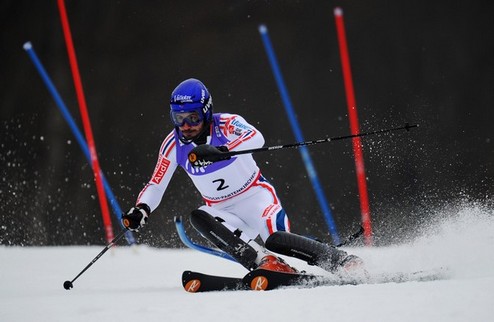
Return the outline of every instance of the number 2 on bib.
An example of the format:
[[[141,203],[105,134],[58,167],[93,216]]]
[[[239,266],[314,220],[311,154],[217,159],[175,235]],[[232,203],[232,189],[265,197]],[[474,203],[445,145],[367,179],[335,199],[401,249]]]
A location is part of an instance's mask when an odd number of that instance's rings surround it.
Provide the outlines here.
[[[225,184],[225,180],[223,179],[219,179],[211,181],[214,183],[219,183],[219,184],[216,190],[219,191],[226,189],[230,186],[226,185]]]

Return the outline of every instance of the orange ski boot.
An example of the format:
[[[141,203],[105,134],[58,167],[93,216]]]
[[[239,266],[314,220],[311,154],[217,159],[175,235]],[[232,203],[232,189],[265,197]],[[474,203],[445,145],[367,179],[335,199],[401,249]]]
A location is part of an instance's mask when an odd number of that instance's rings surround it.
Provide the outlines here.
[[[365,280],[369,280],[370,276],[365,267],[363,260],[357,256],[353,255],[349,255],[340,262],[340,274],[342,273],[348,277],[350,277],[363,283]]]
[[[280,258],[274,255],[267,255],[262,258],[260,263],[259,264],[258,268],[263,269],[281,272],[290,273],[298,273],[298,271],[294,268],[289,265]]]

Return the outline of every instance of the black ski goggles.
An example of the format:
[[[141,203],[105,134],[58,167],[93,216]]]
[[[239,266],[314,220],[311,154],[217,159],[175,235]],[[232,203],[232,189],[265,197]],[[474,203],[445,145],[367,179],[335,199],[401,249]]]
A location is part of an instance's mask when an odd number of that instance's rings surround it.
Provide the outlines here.
[[[181,127],[186,123],[190,126],[195,126],[199,125],[203,122],[203,118],[202,113],[198,110],[199,111],[181,112],[177,112],[171,111],[171,118],[175,126],[180,127]]]

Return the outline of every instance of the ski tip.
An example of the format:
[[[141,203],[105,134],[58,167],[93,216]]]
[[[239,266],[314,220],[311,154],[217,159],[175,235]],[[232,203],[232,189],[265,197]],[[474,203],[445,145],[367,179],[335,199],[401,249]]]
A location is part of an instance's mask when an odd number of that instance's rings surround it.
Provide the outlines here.
[[[32,43],[29,41],[25,43],[24,42],[23,49],[27,51],[32,49]]]
[[[194,272],[190,271],[184,271],[182,275],[182,284],[184,288],[184,290],[191,293],[195,293],[199,291],[201,288],[201,283],[200,279],[194,277]]]
[[[261,275],[260,275],[253,278],[249,285],[251,290],[259,291],[263,291],[267,290],[269,285],[269,281],[265,276]]]
[[[334,15],[340,17],[338,16],[343,16],[343,11],[341,7],[336,7],[334,10]]]
[[[198,279],[194,279],[190,280],[186,283],[183,286],[185,290],[186,291],[190,293],[195,293],[199,291],[201,287],[201,281]]]
[[[267,28],[265,24],[260,24],[262,25],[259,25],[258,29],[261,34],[266,34],[267,32]]]

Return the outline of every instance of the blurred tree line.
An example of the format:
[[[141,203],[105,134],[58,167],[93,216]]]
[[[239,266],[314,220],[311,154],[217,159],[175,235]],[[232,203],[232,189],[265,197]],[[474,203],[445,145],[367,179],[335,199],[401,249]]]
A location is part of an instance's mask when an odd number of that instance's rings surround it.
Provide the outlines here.
[[[190,77],[200,78],[213,94],[215,111],[241,114],[264,134],[267,145],[291,144],[294,140],[257,28],[261,22],[267,25],[304,136],[307,140],[350,134],[333,14],[334,6],[343,6],[361,129],[367,131],[399,126],[407,122],[421,124],[416,131],[363,138],[363,145],[375,239],[377,243],[401,241],[435,218],[435,210],[458,200],[490,202],[493,196],[494,158],[492,137],[494,86],[493,4],[483,1],[459,2],[421,0],[417,2],[391,1],[356,2],[334,1],[146,1],[82,1],[67,0],[66,4],[101,166],[123,210],[132,206],[139,192],[152,175],[160,143],[171,129],[168,101],[170,93],[179,82]],[[2,94],[1,109],[0,245],[61,245],[106,243],[92,171],[71,132],[22,47],[24,42],[30,41],[75,119],[82,129],[56,1],[2,1],[0,8],[2,37],[0,90]],[[255,155],[264,175],[275,185],[292,222],[293,231],[330,241],[328,230],[298,151],[291,149]],[[340,233],[344,237],[359,225],[360,213],[352,148],[349,140],[313,146],[310,151]],[[139,242],[159,247],[176,247],[180,245],[173,223],[173,216],[186,215],[201,204],[201,199],[182,170],[178,170],[159,208],[152,216],[148,227],[138,236]],[[119,225],[112,214],[115,231]]]

